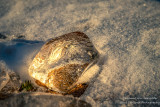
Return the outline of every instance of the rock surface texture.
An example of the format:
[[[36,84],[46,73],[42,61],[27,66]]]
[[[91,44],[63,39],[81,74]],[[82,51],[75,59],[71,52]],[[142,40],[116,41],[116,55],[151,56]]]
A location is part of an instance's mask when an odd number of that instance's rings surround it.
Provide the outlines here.
[[[96,62],[99,56],[98,52],[95,48],[92,43],[89,39],[87,35],[81,32],[72,32],[50,40],[45,44],[44,45],[39,52],[35,57],[32,62],[32,63],[29,68],[29,74],[39,82],[50,89],[60,93],[67,93],[71,91],[72,92],[75,87],[84,88],[82,84],[85,84],[83,83],[79,83],[78,80],[81,76],[87,72],[87,68],[88,68]]]

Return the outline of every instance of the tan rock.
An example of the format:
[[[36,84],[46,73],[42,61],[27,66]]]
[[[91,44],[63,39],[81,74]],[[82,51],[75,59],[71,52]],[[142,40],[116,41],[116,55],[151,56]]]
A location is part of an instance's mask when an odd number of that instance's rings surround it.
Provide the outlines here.
[[[78,83],[78,79],[86,72],[87,68],[93,64],[98,58],[99,56],[98,52],[93,45],[89,39],[87,35],[81,32],[72,32],[53,39],[52,39],[42,46],[42,47],[38,54],[34,58],[32,63],[29,68],[29,74],[34,78],[44,85],[50,89],[60,93],[66,93],[71,92],[77,85],[81,86]]]

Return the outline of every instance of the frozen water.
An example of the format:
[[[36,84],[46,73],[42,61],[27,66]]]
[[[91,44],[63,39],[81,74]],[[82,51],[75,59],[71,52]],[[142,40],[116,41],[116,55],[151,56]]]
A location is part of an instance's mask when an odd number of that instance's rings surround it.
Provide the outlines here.
[[[3,99],[10,96],[11,94],[16,93],[20,86],[21,82],[20,77],[14,72],[9,69],[8,68],[4,62],[2,61],[0,61],[0,99]]]
[[[18,94],[13,96],[9,98],[4,100],[0,100],[0,102],[1,106],[6,107],[22,107],[20,106],[27,107],[90,107],[92,106],[88,103],[77,98],[75,98],[71,96],[58,96],[58,95],[56,96],[51,94],[43,93],[20,93],[22,94]]]
[[[6,85],[9,81],[8,69],[7,69],[5,64],[3,64],[5,63],[1,61],[0,64],[0,92],[5,85],[6,87]]]
[[[160,20],[160,4],[159,0],[93,0],[53,0],[55,1],[50,0],[46,1],[42,0],[27,0],[23,1],[19,0],[0,0],[0,32],[5,39],[0,38],[0,60],[4,60],[8,67],[19,74],[24,80],[29,78],[27,70],[34,56],[39,50],[43,43],[50,38],[59,36],[66,33],[79,30],[87,34],[100,54],[100,59],[98,63],[89,70],[98,70],[99,73],[84,94],[80,98],[95,106],[109,106],[120,105],[125,106],[119,102],[126,100],[123,98],[135,98],[156,97],[159,103],[160,89]],[[22,41],[17,41],[18,37],[24,40]],[[34,41],[39,41],[38,43]]]
[[[8,66],[9,68],[7,69],[11,69],[17,73],[21,76],[22,80],[25,80],[29,78],[28,75],[29,77],[27,70],[29,66],[29,64],[32,60],[35,55],[43,44],[43,42],[41,41],[33,41],[18,39],[14,39],[14,40],[2,42],[0,42],[0,60],[6,61],[5,62]]]

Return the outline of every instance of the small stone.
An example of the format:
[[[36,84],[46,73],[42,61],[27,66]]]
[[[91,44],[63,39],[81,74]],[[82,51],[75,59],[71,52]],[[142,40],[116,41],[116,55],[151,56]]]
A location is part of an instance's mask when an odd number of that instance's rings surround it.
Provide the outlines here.
[[[59,93],[64,93],[62,94],[71,93],[74,89],[79,90],[75,87],[82,88],[86,87],[86,82],[84,87],[80,85],[84,84],[84,83],[80,84],[78,84],[78,79],[82,76],[88,66],[89,67],[93,62],[97,61],[97,60],[99,56],[98,52],[95,48],[92,43],[89,39],[87,35],[81,32],[72,32],[52,39],[42,46],[41,50],[39,52],[35,57],[32,62],[29,68],[29,74],[36,80],[38,84],[40,83],[44,86]]]

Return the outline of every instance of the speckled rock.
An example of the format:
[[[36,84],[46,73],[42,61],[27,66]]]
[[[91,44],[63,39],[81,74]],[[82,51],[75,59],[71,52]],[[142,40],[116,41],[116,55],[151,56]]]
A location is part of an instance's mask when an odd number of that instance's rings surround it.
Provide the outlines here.
[[[89,39],[87,35],[81,32],[72,32],[52,39],[50,40],[45,44],[44,44],[39,52],[35,57],[32,62],[29,68],[29,74],[37,81],[50,89],[60,93],[67,93],[77,86],[77,84],[79,88],[82,85],[78,83],[78,79],[87,71],[87,68],[91,66],[95,62],[96,62],[99,56],[98,52],[95,48],[92,43]]]

